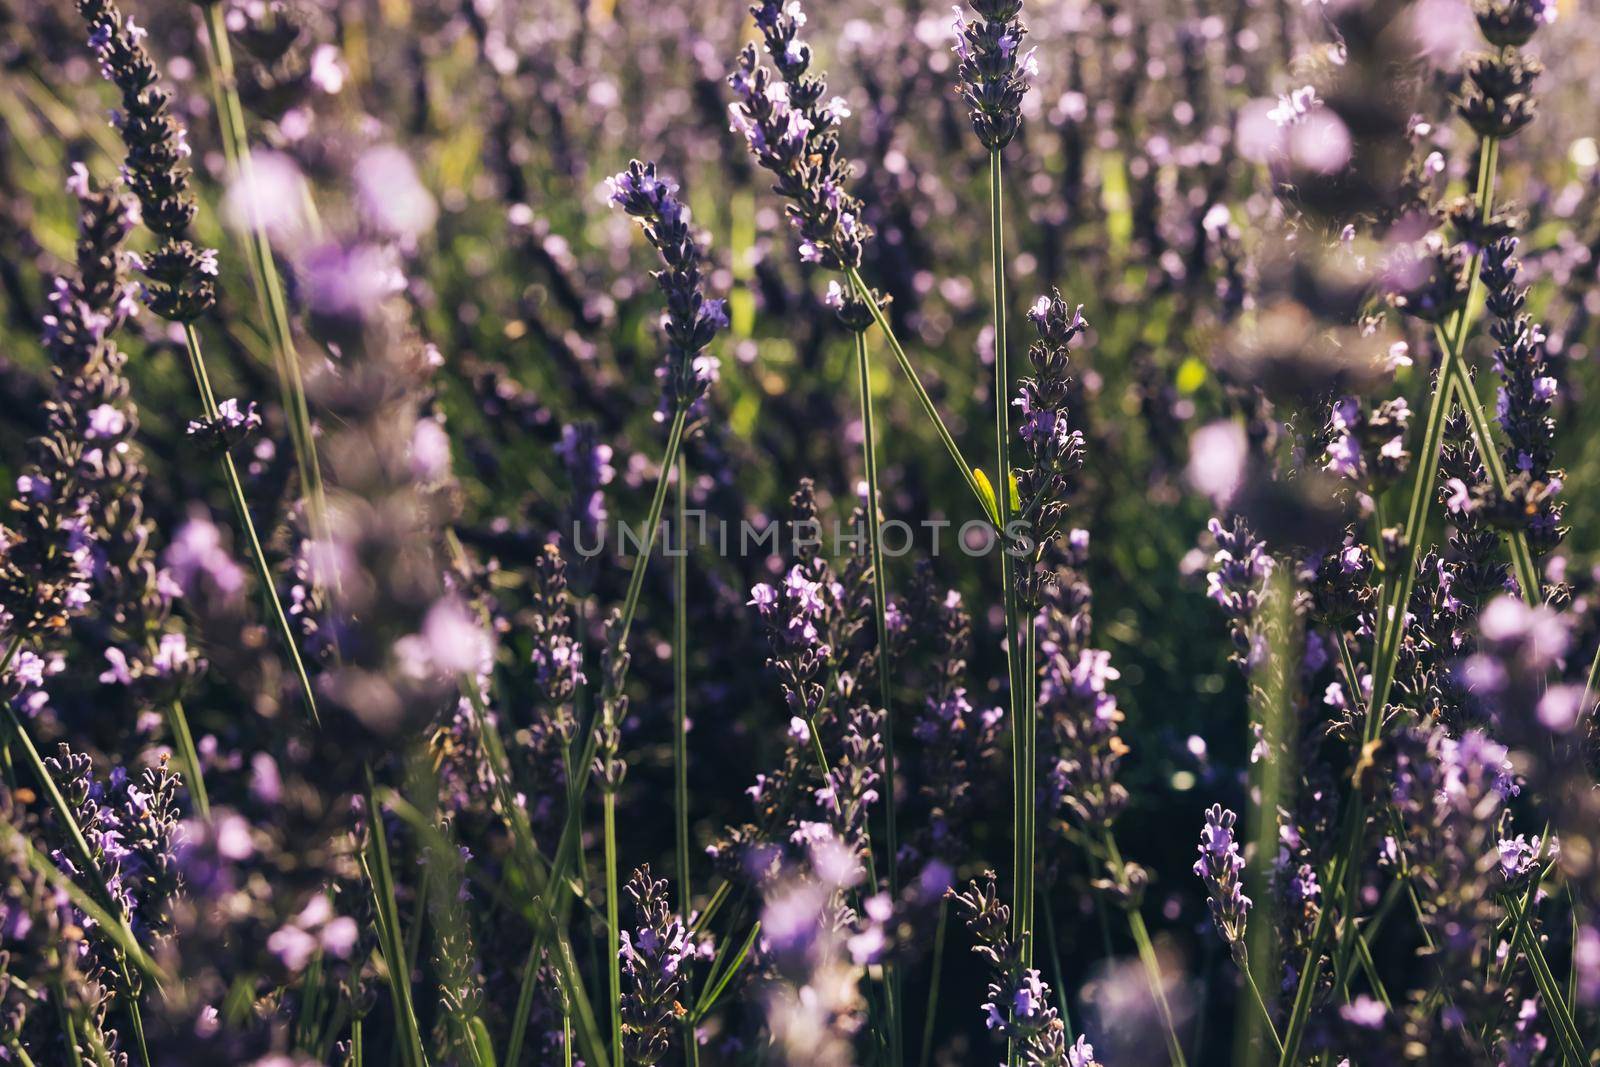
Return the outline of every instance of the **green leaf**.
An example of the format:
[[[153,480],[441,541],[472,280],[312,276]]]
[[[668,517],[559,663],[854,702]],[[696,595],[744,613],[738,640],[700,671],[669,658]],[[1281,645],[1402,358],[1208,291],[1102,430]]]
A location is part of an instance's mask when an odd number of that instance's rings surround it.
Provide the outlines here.
[[[974,468],[973,472],[981,500],[992,523],[999,527],[1000,519],[996,496],[992,485],[982,468]]]

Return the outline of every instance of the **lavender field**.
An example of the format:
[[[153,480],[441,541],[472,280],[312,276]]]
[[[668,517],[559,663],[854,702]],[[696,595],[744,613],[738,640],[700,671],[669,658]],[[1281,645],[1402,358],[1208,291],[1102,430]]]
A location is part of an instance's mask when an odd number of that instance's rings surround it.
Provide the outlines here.
[[[1600,1066],[1600,199],[1600,11],[1584,0],[877,0],[0,0],[0,1063],[14,1067],[971,1067],[1391,1067]]]

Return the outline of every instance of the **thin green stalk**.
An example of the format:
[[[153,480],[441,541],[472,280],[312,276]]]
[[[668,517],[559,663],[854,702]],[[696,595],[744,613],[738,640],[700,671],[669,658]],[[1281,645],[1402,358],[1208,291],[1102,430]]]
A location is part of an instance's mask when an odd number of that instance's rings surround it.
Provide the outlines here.
[[[55,1000],[60,1021],[75,1067],[85,1067],[79,1043],[77,1020],[67,1006],[67,998],[64,984],[58,980],[53,985]]]
[[[926,1003],[919,1057],[919,1067],[927,1067],[932,1052],[935,1024],[943,967],[949,915],[948,900],[942,898],[936,928],[929,990]]]
[[[884,751],[885,866],[888,892],[891,899],[898,899],[898,859],[896,802],[895,735],[890,673],[890,648],[888,639],[886,578],[882,548],[875,433],[870,376],[870,359],[864,331],[853,331],[863,432],[863,459],[867,482],[867,499],[865,509],[873,585],[874,614],[878,654],[877,670],[880,701],[884,716],[881,734]],[[891,1020],[890,1049],[893,1063],[899,1065],[903,1060],[902,1037],[899,1024],[900,983],[898,967],[886,963],[887,993]]]
[[[1185,1067],[1186,1060],[1176,1033],[1175,1022],[1165,992],[1160,963],[1141,913],[1137,906],[1126,908],[1131,933],[1147,976],[1148,983],[1162,1021],[1172,1067]],[[1104,840],[1108,856],[1118,870],[1123,869],[1123,861],[1113,834],[1107,829]]]
[[[1052,969],[1052,976],[1055,983],[1058,1012],[1064,1027],[1067,1041],[1072,1042],[1075,1036],[1070,1016],[1067,986],[1065,980],[1055,925],[1052,886],[1047,884],[1044,896],[1044,904],[1042,910]]]
[[[1033,748],[1033,724],[1023,690],[1031,684],[1022,677],[1024,656],[1011,546],[1005,535],[1011,516],[1010,437],[1008,407],[1010,388],[1007,354],[1005,269],[1003,227],[1002,165],[999,150],[992,150],[989,159],[989,186],[994,329],[993,390],[995,421],[997,478],[995,492],[1001,538],[1001,575],[1005,608],[1010,711],[1012,727],[1013,785],[1013,936],[1023,947],[1024,965],[1031,965],[1033,853],[1032,819],[1033,799],[1027,791],[1028,774]]]
[[[393,1002],[394,1025],[402,1063],[409,1067],[426,1067],[427,1059],[413,1005],[406,949],[401,932],[383,816],[369,767],[365,797],[369,835],[369,855],[362,858],[367,880],[372,887],[377,907],[376,917],[381,951],[387,965]]]
[[[560,938],[555,927],[569,889],[566,872],[577,846],[580,834],[581,802],[591,776],[598,734],[591,723],[584,733],[583,749],[575,765],[576,776],[569,791],[568,813],[552,862],[550,876],[541,895],[540,905],[547,914],[548,921],[537,923],[524,965],[518,1003],[523,1009],[531,1005],[540,954],[551,937]],[[678,408],[671,423],[658,477],[646,521],[644,541],[635,560],[616,632],[618,643],[625,643],[636,613],[646,567],[651,556],[668,489],[668,474],[676,464],[687,416],[686,408]],[[514,1064],[524,1042],[526,1010],[519,1010],[507,1056],[507,1064]],[[586,1005],[578,1005],[581,1014]]]
[[[1363,745],[1376,741],[1381,732],[1382,719],[1396,670],[1406,611],[1415,580],[1429,508],[1437,475],[1446,417],[1453,394],[1452,385],[1469,326],[1480,260],[1475,254],[1470,265],[1468,299],[1443,330],[1438,378],[1430,398],[1403,530],[1404,551],[1396,569],[1387,574],[1381,603],[1385,605],[1374,644],[1374,683],[1363,733]],[[1353,895],[1357,855],[1367,818],[1366,799],[1358,783],[1352,783],[1338,849],[1329,868],[1330,898],[1319,912],[1284,1038],[1280,1067],[1295,1064],[1332,925],[1330,914],[1343,911]],[[1486,139],[1480,155],[1475,199],[1485,218],[1492,206],[1497,143]]]
[[[1270,1011],[1261,993],[1258,985],[1249,966],[1239,968],[1243,973],[1261,1017],[1261,1020],[1272,1040],[1273,1045],[1281,1055],[1283,1051],[1283,1045],[1272,1019]]]
[[[688,457],[680,451],[677,466],[674,530],[679,541],[674,576],[675,611],[673,649],[674,674],[673,759],[674,764],[675,828],[679,911],[682,920],[687,926],[692,913],[692,891],[690,857],[687,725],[688,627],[687,621],[688,561],[687,498]],[[699,1058],[694,1023],[686,1019],[682,1029],[686,1060],[690,1067],[697,1065]],[[685,1000],[693,1000],[692,968],[684,968]]]
[[[674,525],[679,541],[674,580],[675,617],[674,622],[674,695],[673,742],[676,848],[679,912],[686,924],[692,911],[689,824],[687,725],[687,676],[688,672],[687,577],[687,457],[680,454],[677,469],[676,515]]]
[[[20,1067],[35,1067],[34,1062],[15,1036],[8,1036],[6,1040],[7,1047],[16,1058]]]
[[[619,887],[616,833],[616,791],[603,787],[604,862],[606,881],[606,917],[609,939],[605,955],[608,961],[610,1031],[613,1062],[623,1063],[622,1046],[620,964],[619,940],[620,936],[619,915]],[[607,728],[611,726],[609,709],[607,715]]]
[[[1520,945],[1527,959],[1537,987],[1546,1004],[1556,1038],[1568,1067],[1584,1067],[1589,1061],[1560,987],[1541,951],[1536,951],[1537,941],[1530,924],[1524,920],[1522,904],[1513,897],[1507,899],[1507,908],[1516,924]]]
[[[206,33],[213,59],[212,80],[225,159],[232,175],[246,189],[249,215],[247,228],[248,263],[273,352],[275,368],[302,485],[306,493],[313,534],[320,538],[327,535],[325,494],[299,359],[293,340],[285,298],[258,203],[259,189],[254,185],[253,163],[222,4],[202,4]]]
[[[232,454],[224,450],[221,458],[227,489],[265,596],[270,603],[275,623],[288,655],[294,666],[312,723],[320,727],[314,692],[293,631],[289,624],[250,512]],[[192,323],[184,323],[184,332],[187,354],[206,418],[217,418],[218,409],[205,364],[200,339]]]
[[[196,813],[202,821],[209,821],[209,800],[202,773],[200,760],[181,700],[174,698],[166,708],[166,717],[180,765],[183,769],[187,789]]]
[[[959,469],[969,489],[978,501],[986,517],[998,524],[999,517],[991,502],[990,495],[985,493],[974,470],[966,461],[921,381],[908,356],[871,291],[862,278],[857,268],[849,267],[846,272],[859,298],[865,302],[871,311],[875,323],[888,341],[896,361],[912,388],[919,405],[930,420],[948,453]]]

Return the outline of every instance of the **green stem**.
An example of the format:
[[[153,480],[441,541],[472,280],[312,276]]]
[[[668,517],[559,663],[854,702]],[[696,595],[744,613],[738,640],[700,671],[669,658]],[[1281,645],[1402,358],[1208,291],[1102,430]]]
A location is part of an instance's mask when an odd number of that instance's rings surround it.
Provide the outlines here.
[[[606,951],[610,996],[609,1010],[612,1058],[615,1063],[623,1064],[621,1015],[619,895],[618,862],[616,838],[616,796],[614,790],[603,788],[604,861],[607,884],[606,895],[606,917],[610,940]]]
[[[871,311],[875,323],[883,333],[900,368],[907,379],[920,406],[933,425],[937,434],[986,516],[992,522],[998,523],[998,516],[991,508],[972,467],[966,461],[921,381],[909,358],[874,296],[862,278],[857,268],[849,267],[846,272],[859,298],[865,302]]]
[[[407,1067],[426,1067],[427,1059],[414,1010],[406,949],[401,932],[382,809],[379,805],[371,772],[368,767],[365,800],[370,841],[370,855],[363,864],[377,904],[377,922],[381,950],[387,965],[393,1002],[394,1023],[402,1061]]]
[[[173,737],[173,745],[184,773],[187,788],[196,813],[202,821],[209,822],[209,800],[202,773],[200,760],[181,699],[174,698],[166,709],[167,725]]]
[[[948,899],[941,899],[935,934],[930,982],[925,1011],[919,1058],[919,1067],[928,1067],[933,1045],[935,1024],[943,967],[949,915]]]
[[[556,926],[570,888],[566,872],[573,859],[580,838],[581,802],[591,777],[598,736],[592,724],[585,731],[580,757],[575,761],[575,778],[570,787],[567,817],[552,862],[551,871],[539,903],[548,920],[537,923],[524,965],[518,1003],[523,1008],[531,1006],[540,955],[549,939],[560,939]],[[646,567],[651,556],[668,489],[668,474],[677,462],[688,411],[680,407],[672,421],[646,523],[644,541],[635,560],[616,633],[619,644],[626,641],[636,613]],[[520,1009],[508,1050],[507,1063],[514,1065],[524,1043],[526,1011]],[[581,1017],[586,1005],[580,1000],[578,1007]],[[568,995],[582,992],[581,987]]]
[[[1137,906],[1131,906],[1126,909],[1131,933],[1146,974],[1149,986],[1163,1024],[1172,1067],[1185,1067],[1186,1059],[1176,1033],[1175,1022],[1164,988],[1164,983],[1159,961],[1142,915]],[[1108,856],[1119,873],[1124,864],[1114,836],[1107,829],[1104,840]]]
[[[688,629],[687,620],[687,478],[688,474],[687,457],[680,454],[677,469],[676,511],[674,529],[679,540],[679,554],[675,562],[674,681],[673,745],[676,848],[679,912],[686,924],[692,912],[689,819],[687,720]]]
[[[1584,1067],[1589,1061],[1560,987],[1540,950],[1530,923],[1524,920],[1522,903],[1513,897],[1507,899],[1507,908],[1516,924],[1520,945],[1527,959],[1537,987],[1546,1004],[1556,1037],[1568,1067]]]
[[[1054,917],[1052,885],[1047,884],[1044,896],[1044,903],[1041,910],[1044,918],[1044,926],[1055,985],[1058,1011],[1065,1030],[1066,1038],[1069,1044],[1075,1038],[1070,1016],[1067,988],[1061,958]]]
[[[17,1038],[9,1035],[6,1040],[7,1047],[17,1059],[19,1067],[35,1067],[34,1062],[29,1055],[23,1048]]]
[[[1283,1050],[1283,1045],[1273,1022],[1270,1011],[1261,993],[1258,985],[1249,967],[1244,965],[1240,969],[1243,973],[1261,1017],[1262,1022],[1271,1038],[1274,1046],[1281,1056]]]
[[[1032,683],[1023,678],[1023,639],[1011,547],[1005,533],[1011,521],[1010,437],[1008,407],[1010,388],[1007,354],[1005,264],[1003,221],[1002,165],[999,151],[991,150],[989,161],[989,185],[994,328],[993,391],[995,421],[997,478],[995,488],[1001,551],[1001,574],[1005,610],[1010,713],[1012,726],[1013,788],[1013,935],[1022,947],[1024,967],[1032,964],[1033,834],[1033,797],[1028,787],[1034,740],[1034,726],[1025,693]]]
[[[678,555],[675,562],[674,587],[675,612],[673,649],[674,669],[673,759],[674,765],[675,827],[679,912],[686,926],[692,915],[692,890],[690,857],[687,724],[688,626],[687,621],[688,557],[687,500],[688,462],[681,449],[677,465],[677,485],[674,530],[678,539]],[[686,1019],[682,1029],[686,1061],[693,1067],[699,1062],[694,1023]],[[684,1000],[693,1002],[692,968],[684,968]]]
[[[897,844],[895,730],[890,675],[890,649],[888,637],[886,577],[881,540],[881,521],[875,431],[870,376],[870,359],[864,331],[853,331],[863,432],[863,459],[867,483],[867,500],[864,508],[873,580],[873,604],[878,653],[877,671],[880,701],[884,715],[881,734],[884,751],[885,858],[887,887],[890,899],[898,899],[898,849]],[[899,1020],[899,970],[891,964],[886,964],[887,993],[891,1020],[890,1049],[893,1062],[897,1065],[902,1062],[903,1054]]]
[[[313,724],[320,727],[314,692],[293,631],[289,624],[247,503],[232,454],[223,450],[221,457],[227,490],[263,591],[271,607],[273,619],[296,673]],[[213,420],[217,417],[218,409],[207,371],[199,337],[191,322],[183,326],[189,361],[206,417]]]
[[[313,536],[322,539],[328,535],[325,494],[298,354],[295,348],[285,299],[257,198],[262,191],[254,184],[253,163],[222,4],[202,4],[206,32],[213,59],[212,80],[225,159],[233,176],[247,193],[248,209],[247,243],[252,280],[273,350],[275,368],[302,485],[307,495]]]

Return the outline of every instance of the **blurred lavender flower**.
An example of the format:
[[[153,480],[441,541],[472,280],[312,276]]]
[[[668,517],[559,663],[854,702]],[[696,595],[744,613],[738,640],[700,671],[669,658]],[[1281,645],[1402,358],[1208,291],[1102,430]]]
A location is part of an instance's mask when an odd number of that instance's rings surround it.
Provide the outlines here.
[[[586,422],[566,425],[561,428],[561,439],[554,449],[567,471],[573,490],[568,526],[574,547],[586,552],[599,544],[602,530],[609,516],[603,490],[615,477],[612,446],[599,441],[594,424]],[[562,530],[563,538],[569,532]]]
[[[758,957],[768,972],[761,991],[773,1062],[788,1067],[854,1067],[853,1039],[862,1025],[864,1004],[859,987],[867,960],[856,960],[850,945],[878,939],[862,936],[886,917],[877,897],[868,901],[868,909],[879,911],[879,916],[859,916],[843,902],[844,894],[859,882],[861,871],[855,854],[823,827],[809,838],[803,858],[785,865],[764,884]]]
[[[9,787],[0,782],[0,1034],[17,1042],[39,1063],[73,1063],[86,1056],[108,1063],[118,1052],[115,1031],[106,1031],[109,994],[92,973],[84,920],[61,890],[50,883],[29,861],[25,833]],[[70,1046],[62,1018],[86,1023]]]
[[[1508,478],[1508,499],[1496,502],[1488,518],[1498,526],[1524,529],[1535,556],[1546,556],[1558,545],[1566,530],[1560,526],[1563,508],[1556,497],[1562,486],[1563,472],[1552,468],[1555,425],[1550,413],[1558,392],[1557,379],[1550,374],[1543,329],[1523,313],[1528,291],[1516,284],[1520,263],[1515,257],[1517,239],[1505,236],[1484,251],[1482,269],[1487,305],[1496,318],[1490,329],[1496,341],[1495,364],[1502,381],[1497,407],[1499,422],[1507,437],[1504,459]]]
[[[954,863],[967,852],[966,829],[976,804],[985,767],[995,754],[1004,710],[974,708],[964,683],[971,646],[971,620],[956,589],[940,594],[926,573],[919,572],[914,618],[929,631],[930,645],[928,658],[934,672],[928,694],[911,730],[922,746],[923,775],[919,789],[929,806],[926,839],[916,847],[926,855]]]
[[[1241,517],[1236,516],[1227,527],[1217,518],[1210,519],[1208,528],[1216,544],[1213,560],[1215,569],[1207,573],[1207,595],[1219,605],[1228,619],[1234,648],[1231,658],[1247,675],[1262,662],[1266,654],[1265,639],[1260,611],[1274,563],[1263,542],[1253,536]]]

